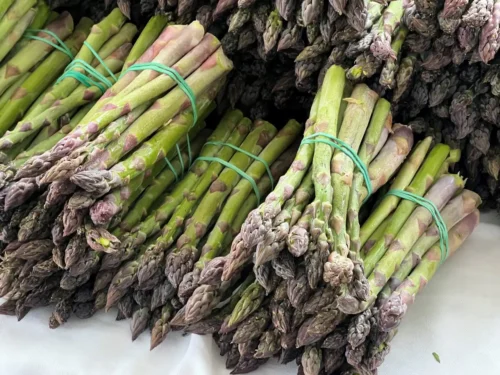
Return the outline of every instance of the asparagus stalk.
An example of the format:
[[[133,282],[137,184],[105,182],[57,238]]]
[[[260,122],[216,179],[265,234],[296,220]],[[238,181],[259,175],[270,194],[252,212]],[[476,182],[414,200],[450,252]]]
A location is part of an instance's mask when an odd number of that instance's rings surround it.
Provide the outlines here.
[[[384,331],[389,331],[395,328],[401,321],[406,312],[409,305],[413,303],[417,294],[430,280],[434,275],[442,261],[447,259],[437,244],[428,251],[420,263],[394,292],[386,303],[380,308],[380,314],[379,327]],[[479,223],[479,211],[476,209],[453,227],[449,233],[449,238],[450,250],[448,256],[452,255],[465,241],[470,235]]]
[[[270,232],[265,236],[264,241],[257,245],[255,256],[255,265],[259,266],[276,258],[285,247],[287,238],[291,227],[295,225],[300,218],[306,206],[312,199],[314,192],[314,187],[312,177],[312,169],[307,173],[293,197],[286,202],[280,214],[273,219],[273,226]]]
[[[396,84],[396,75],[398,71],[399,67],[400,53],[402,47],[405,39],[408,34],[408,29],[404,26],[400,26],[397,31],[395,38],[391,44],[391,48],[394,52],[395,56],[395,59],[388,59],[385,64],[381,72],[379,82],[383,87],[390,89],[394,89]]]
[[[14,46],[21,38],[26,30],[32,22],[34,18],[36,13],[36,9],[31,9],[21,17],[12,30],[6,38],[0,42],[0,62],[4,59]]]
[[[141,58],[148,48],[157,40],[161,33],[163,29],[168,25],[168,19],[165,15],[159,14],[151,17],[139,36],[124,64],[122,71],[124,73]]]
[[[14,93],[24,82],[30,75],[29,71],[18,78],[18,79],[13,85],[0,96],[0,110],[4,108],[11,98]]]
[[[376,145],[384,132],[389,131],[392,126],[392,117],[390,114],[390,103],[384,99],[379,99],[375,106],[368,130],[358,155],[365,165],[369,165],[376,155]],[[347,232],[349,236],[352,251],[359,253],[360,249],[359,230],[360,232],[359,215],[359,210],[362,202],[360,194],[364,182],[362,174],[359,171],[354,173],[353,182],[353,186],[350,195],[348,204],[347,225]]]
[[[47,56],[53,49],[51,45],[37,40],[33,40],[28,44],[0,68],[0,94],[6,91],[15,81],[21,75],[28,71]],[[64,11],[59,18],[47,26],[46,29],[54,33],[62,40],[66,39],[73,31],[74,26],[72,16],[68,13]],[[37,36],[57,44],[57,42],[53,37],[40,31]],[[8,130],[2,125],[2,133]]]
[[[45,0],[38,0],[36,6],[36,12],[35,16],[33,20],[29,26],[32,29],[42,29],[45,25],[49,24],[60,16],[57,12],[52,12],[49,6]],[[29,43],[30,39],[21,39],[13,48],[10,53],[11,55],[16,53],[23,48]]]
[[[333,210],[330,224],[333,229],[333,239],[335,246],[332,250],[327,263],[325,263],[323,277],[326,282],[330,282],[334,286],[338,286],[338,281],[342,283],[339,274],[349,273],[348,269],[339,269],[338,267],[344,265],[349,254],[349,247],[347,235],[347,215],[349,198],[353,179],[354,163],[344,152],[336,150],[331,164],[333,185],[335,193],[333,197]],[[355,87],[346,109],[344,119],[338,137],[352,148],[356,153],[359,149],[364,135],[368,125],[379,96],[365,85],[361,84]],[[374,123],[373,133],[380,133],[385,124],[385,120]],[[346,274],[348,284],[353,275]],[[371,130],[367,135],[367,139],[373,136]],[[351,261],[358,261],[355,255]]]
[[[11,6],[15,1],[16,0],[4,0],[0,5],[0,19],[2,19],[5,15]]]
[[[36,4],[36,0],[20,0],[13,2],[11,0],[7,0],[0,10],[0,15],[3,15],[0,18],[0,42],[6,39],[11,31],[27,12]]]
[[[396,0],[390,2],[389,6],[385,9],[380,22],[372,32],[374,33],[374,38],[370,50],[376,58],[384,60],[387,59],[396,59],[396,53],[391,47],[392,35],[400,23],[404,13],[403,2],[402,0]]]
[[[330,244],[332,239],[332,233],[327,227],[330,219],[330,215],[332,211],[333,189],[331,171],[331,163],[333,155],[332,147],[323,143],[315,143],[312,168],[315,193],[315,199],[312,204],[314,208],[314,215],[310,230],[311,240],[309,244],[310,248],[306,262],[308,281],[311,287],[315,287],[319,281],[325,257],[331,250]],[[344,70],[340,67],[334,65],[327,71],[322,88],[317,118],[314,128],[316,132],[322,132],[336,136],[341,119],[340,109],[346,80]]]
[[[120,30],[117,34],[113,35],[101,48],[99,51],[99,57],[104,60],[108,57],[124,44],[131,43],[138,31],[136,26],[131,23],[126,23]],[[100,64],[98,59],[94,58],[91,63],[92,66],[97,66]]]

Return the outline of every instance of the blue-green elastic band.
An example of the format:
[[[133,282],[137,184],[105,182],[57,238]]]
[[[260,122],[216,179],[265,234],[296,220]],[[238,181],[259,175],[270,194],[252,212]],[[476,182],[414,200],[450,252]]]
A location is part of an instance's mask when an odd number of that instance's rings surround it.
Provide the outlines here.
[[[446,225],[439,211],[439,210],[433,202],[425,198],[403,190],[394,189],[396,190],[390,190],[386,195],[393,195],[401,198],[407,200],[411,201],[423,207],[428,210],[431,214],[435,222],[439,232],[440,238],[441,260],[441,264],[448,257],[449,253],[449,247],[448,230]]]
[[[116,83],[118,81],[117,77],[114,74],[99,55],[87,41],[84,41],[83,43],[91,52],[98,61],[104,68],[113,79]]]
[[[302,140],[301,144],[306,144],[323,143],[329,145],[334,148],[341,151],[349,157],[354,163],[363,176],[366,185],[367,191],[367,198],[366,196],[365,201],[372,195],[373,189],[368,170],[366,166],[353,149],[346,143],[332,135],[327,133],[319,132],[307,137]],[[326,137],[330,139],[316,138],[320,136]]]
[[[232,144],[227,143],[218,141],[212,141],[210,142],[206,142],[205,145],[227,146],[250,157],[257,161],[261,162],[264,166],[267,172],[271,182],[272,188],[273,190],[274,188],[274,180],[268,163],[263,159],[251,153],[236,146]]]
[[[176,182],[178,182],[179,178],[179,177],[175,169],[167,157],[164,158],[168,166],[174,175]]]
[[[181,178],[184,174],[185,166],[180,148],[178,144],[176,144],[176,147],[177,155],[179,159],[181,170]],[[174,175],[176,182],[180,181],[179,180],[179,175],[168,158],[169,157],[165,157],[164,160],[166,161],[167,165]]]
[[[55,44],[51,40],[34,35],[27,34],[23,36],[26,38],[31,39],[46,43],[56,49],[65,54],[72,60],[74,57],[70,50],[67,46],[56,34],[49,30],[45,29],[27,29],[26,32],[29,33],[44,33],[50,36],[56,40],[59,45]]]
[[[106,89],[111,87],[113,83],[100,73],[93,67],[85,61],[80,59],[76,59],[69,64],[65,70],[65,73],[55,82],[58,83],[68,77],[75,78],[87,87],[96,86],[104,93]],[[96,78],[95,80],[73,69],[82,69],[87,72],[89,76]],[[101,85],[102,82],[105,86]]]
[[[162,74],[168,75],[172,80],[176,82],[179,87],[185,94],[188,98],[191,103],[193,114],[193,123],[190,129],[197,123],[198,119],[198,113],[196,103],[196,97],[194,93],[190,87],[184,79],[176,70],[159,63],[153,62],[147,63],[138,63],[131,66],[124,72],[123,72],[121,76],[125,74],[130,71],[135,71],[152,70]],[[189,161],[189,165],[193,164],[192,163],[192,155],[189,134],[187,134],[187,144]]]
[[[242,170],[228,162],[224,160],[217,157],[198,157],[197,160],[212,162],[213,161],[217,162],[228,168],[233,170],[239,174],[242,178],[244,178],[249,181],[253,188],[259,204],[261,199],[260,193],[257,185],[254,179],[249,175]]]
[[[80,59],[73,60],[66,68],[65,73],[55,82],[58,83],[68,77],[74,78],[87,87],[96,86],[103,93],[109,88],[113,86],[113,82],[84,60]],[[117,78],[94,49],[92,47],[89,43],[85,41],[84,44],[90,51],[113,80],[115,82],[117,82]],[[97,80],[94,80],[82,73],[74,70],[75,69],[82,69]]]

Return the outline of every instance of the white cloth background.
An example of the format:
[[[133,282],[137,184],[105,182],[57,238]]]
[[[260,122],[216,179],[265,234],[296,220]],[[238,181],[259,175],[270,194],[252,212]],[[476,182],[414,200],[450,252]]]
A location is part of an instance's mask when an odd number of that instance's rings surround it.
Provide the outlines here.
[[[393,344],[393,348],[378,374],[385,375],[431,375],[500,374],[500,292],[499,288],[500,248],[500,221],[494,213],[483,215],[481,224],[460,251],[446,262],[410,309]],[[224,360],[218,354],[216,346],[209,337],[188,336],[184,337],[178,332],[172,333],[163,344],[152,352],[149,351],[149,333],[144,333],[132,344],[127,321],[114,321],[116,312],[100,313],[88,320],[71,319],[66,325],[55,330],[48,329],[49,309],[41,309],[29,313],[20,324],[12,317],[0,316],[0,374],[5,375],[176,375],[220,375],[229,373],[224,366]],[[257,371],[256,375],[291,375],[296,373],[296,365],[280,366],[273,360]],[[433,356],[434,351],[440,356],[441,364],[437,363]]]

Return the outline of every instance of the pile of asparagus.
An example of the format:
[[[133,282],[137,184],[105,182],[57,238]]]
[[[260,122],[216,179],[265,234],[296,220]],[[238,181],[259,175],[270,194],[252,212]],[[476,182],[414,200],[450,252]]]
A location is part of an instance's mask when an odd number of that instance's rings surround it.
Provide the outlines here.
[[[301,145],[290,168],[260,206],[251,212],[225,255],[198,262],[193,269],[191,256],[180,255],[176,249],[166,257],[168,281],[175,287],[183,275],[175,299],[185,303],[169,324],[173,327],[183,327],[186,332],[213,335],[234,374],[251,372],[275,355],[285,364],[296,359],[300,366],[299,372],[309,375],[342,373],[363,374],[373,373],[387,354],[397,326],[416,294],[433,275],[441,261],[458,249],[479,222],[477,207],[482,202],[477,194],[464,189],[464,179],[447,171],[460,159],[460,152],[442,144],[433,145],[430,137],[419,142],[412,152],[413,134],[407,126],[392,123],[389,103],[362,83],[353,87],[347,82],[343,68],[334,65],[326,73],[324,83],[314,102]],[[375,206],[367,199],[369,190],[375,193],[386,185],[391,190],[405,190],[432,202],[441,213],[444,222],[435,223],[431,212],[411,201],[383,193],[375,195]],[[332,135],[350,147],[367,167],[370,190],[361,171],[348,155],[350,149],[335,150],[328,142]],[[361,205],[367,201],[364,224],[360,226]],[[449,247],[444,246],[446,234],[449,238]]]

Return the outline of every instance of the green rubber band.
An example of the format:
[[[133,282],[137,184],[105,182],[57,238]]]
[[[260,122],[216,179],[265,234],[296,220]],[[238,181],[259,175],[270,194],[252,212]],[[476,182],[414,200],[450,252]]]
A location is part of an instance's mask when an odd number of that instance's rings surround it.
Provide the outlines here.
[[[127,73],[129,71],[134,71],[153,70],[160,73],[168,75],[171,79],[175,81],[191,102],[193,113],[193,126],[197,123],[198,117],[196,102],[196,98],[193,91],[189,86],[184,79],[176,70],[159,63],[149,62],[151,63],[141,63],[135,64],[128,68],[123,74]]]
[[[108,88],[112,86],[113,84],[110,80],[85,61],[80,59],[76,59],[70,63],[66,69],[67,71],[72,69],[73,68],[81,68],[85,70],[88,74],[94,77],[104,83]]]
[[[449,254],[449,245],[448,230],[440,213],[439,210],[433,202],[425,198],[403,190],[394,189],[396,190],[390,190],[386,195],[393,195],[403,199],[411,201],[423,207],[428,210],[431,214],[435,222],[439,232],[440,238],[441,259],[441,263],[446,260]]]
[[[173,173],[176,181],[177,183],[179,179],[179,177],[175,169],[171,163],[168,158],[165,157],[165,160],[168,166]]]
[[[370,197],[373,192],[373,188],[367,167],[359,157],[357,153],[346,143],[332,135],[327,133],[319,132],[307,137],[302,140],[301,144],[308,144],[323,143],[329,145],[334,148],[341,151],[349,157],[354,163],[363,176],[367,190],[367,195],[364,201],[365,201]],[[326,137],[330,139],[316,139],[320,136]]]
[[[99,88],[102,92],[105,92],[105,87],[100,84],[100,83],[93,80],[89,77],[80,72],[74,71],[69,71],[65,73],[56,81],[56,84],[66,78],[73,78],[77,80],[85,86],[88,87],[95,86]]]
[[[196,97],[193,92],[191,88],[180,74],[176,70],[159,63],[150,62],[148,63],[138,63],[131,66],[124,72],[119,76],[121,77],[125,74],[130,71],[137,71],[152,70],[162,74],[168,75],[172,80],[176,82],[179,87],[185,94],[188,98],[191,104],[193,113],[193,123],[190,129],[197,123],[198,119],[198,113],[196,103]],[[192,154],[189,134],[187,134],[187,145],[189,161],[189,165],[192,165]]]
[[[29,33],[44,33],[54,38],[60,45],[55,44],[50,40],[34,35],[24,35],[25,38],[35,40],[46,43],[56,49],[65,54],[72,60],[74,57],[70,50],[67,46],[56,34],[49,30],[45,29],[27,29],[26,32]]]
[[[236,146],[232,144],[227,143],[218,141],[212,141],[210,142],[206,142],[205,145],[227,146],[250,157],[257,161],[261,162],[265,167],[269,177],[272,185],[272,189],[274,189],[274,181],[270,168],[269,164],[263,159],[251,153]]]
[[[258,187],[254,179],[249,175],[242,170],[238,168],[230,163],[222,159],[215,157],[198,157],[197,160],[206,161],[212,162],[213,161],[217,162],[232,170],[236,172],[243,178],[244,178],[249,181],[253,188],[259,204],[261,199],[260,193],[258,189]]]
[[[183,172],[185,167],[181,152],[178,144],[176,144],[176,147],[178,156],[181,166],[181,175],[183,175]]]
[[[112,77],[115,82],[119,81],[118,80],[114,74],[105,63],[101,57],[99,55],[87,41],[84,41],[83,43],[90,51],[99,62],[109,74],[111,78]]]

